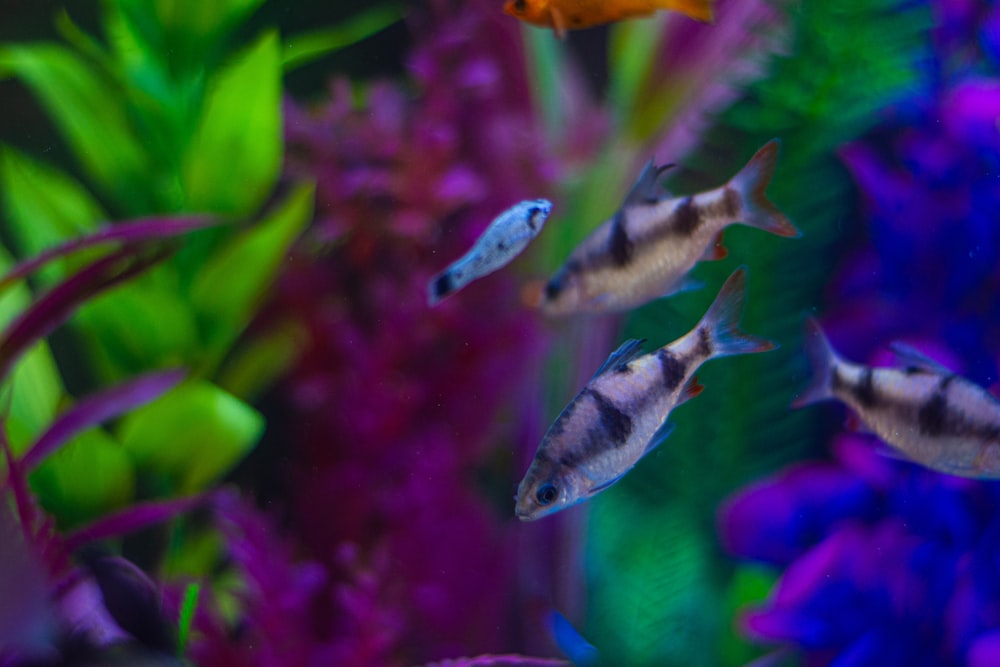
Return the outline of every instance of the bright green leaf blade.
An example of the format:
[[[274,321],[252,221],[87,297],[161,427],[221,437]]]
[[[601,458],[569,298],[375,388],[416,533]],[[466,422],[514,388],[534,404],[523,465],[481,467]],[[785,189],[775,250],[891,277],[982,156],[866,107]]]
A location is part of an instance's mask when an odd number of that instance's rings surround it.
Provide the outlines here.
[[[7,230],[17,247],[19,257],[32,256],[50,247],[94,229],[99,221],[107,217],[95,199],[78,182],[59,170],[8,147],[0,147],[0,191],[2,195],[3,211],[10,223]],[[63,274],[56,265],[39,272],[44,282],[52,282]]]
[[[368,38],[402,19],[404,15],[403,9],[395,4],[376,7],[330,27],[294,36],[287,40],[283,56],[283,66],[286,72],[310,63],[324,56]]]
[[[99,188],[130,213],[146,212],[149,203],[141,196],[148,191],[143,182],[148,166],[142,146],[135,136],[120,92],[112,81],[88,64],[87,60],[60,46],[48,44],[27,44],[0,47],[0,69],[9,69],[32,89],[56,124],[78,160]]]
[[[246,215],[256,210],[271,191],[278,175],[283,145],[281,131],[281,69],[278,37],[271,31],[261,36],[253,45],[233,58],[208,84],[208,99],[193,140],[183,158],[182,179],[188,198],[188,210],[237,215]]]
[[[177,647],[177,656],[183,657],[198,601],[200,593],[200,585],[197,583],[191,583],[185,589],[178,622]]]
[[[191,39],[201,41],[216,40],[222,37],[219,33],[231,28],[244,20],[263,3],[263,0],[214,0],[210,2],[203,0],[157,0],[153,3],[146,0],[116,0],[116,2],[141,7],[148,4],[155,12],[155,18],[166,30],[175,35],[189,35]]]
[[[82,306],[72,322],[86,342],[90,353],[88,361],[105,381],[112,382],[124,380],[138,371],[184,364],[199,346],[197,328],[191,308],[170,284],[167,278],[169,266],[157,269],[137,282],[124,285],[96,298]]]
[[[43,506],[58,518],[62,528],[78,525],[126,504],[134,495],[135,478],[132,464],[127,454],[107,433],[100,429],[92,429],[81,434],[48,458],[30,478]]]
[[[201,491],[224,474],[243,458],[256,443],[264,428],[264,421],[259,412],[207,381],[194,381],[182,385],[151,404],[133,412],[123,420],[119,432],[122,444],[133,458],[140,470],[167,482],[175,493],[186,494]]]
[[[10,411],[4,424],[14,452],[19,454],[48,426],[55,414],[60,401],[65,393],[56,365],[46,341],[39,341],[16,364],[11,376],[0,384],[0,403],[10,398]],[[4,330],[29,304],[31,299],[28,288],[21,282],[0,294],[0,330]],[[6,272],[14,263],[4,249],[0,247],[0,273]]]
[[[609,96],[619,121],[618,126],[627,128],[631,125],[629,116],[641,106],[636,103],[643,89],[643,85],[660,51],[667,15],[661,12],[653,17],[639,21],[628,21],[617,23],[611,27],[609,39],[609,75],[610,87]]]
[[[260,223],[230,240],[196,275],[191,289],[191,299],[204,325],[204,336],[212,357],[225,350],[248,324],[258,304],[271,284],[291,244],[308,222],[312,214],[313,189],[311,185],[297,188],[280,207]]]

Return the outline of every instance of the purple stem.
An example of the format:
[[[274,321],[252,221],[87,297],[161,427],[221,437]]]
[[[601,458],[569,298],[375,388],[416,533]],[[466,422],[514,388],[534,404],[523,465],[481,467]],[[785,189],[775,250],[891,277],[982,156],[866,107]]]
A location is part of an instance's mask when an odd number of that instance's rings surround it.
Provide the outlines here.
[[[25,310],[10,324],[0,340],[0,381],[6,377],[17,358],[34,343],[47,335],[69,317],[81,303],[105,290],[129,279],[165,259],[174,249],[168,245],[151,252],[144,252],[141,248],[127,246],[97,260],[51,289]]]
[[[46,458],[79,432],[125,413],[156,399],[184,379],[186,371],[181,368],[167,371],[148,374],[86,397],[61,415],[21,458],[23,474],[29,474]]]
[[[131,242],[139,242],[173,237],[193,230],[220,224],[221,222],[205,216],[182,218],[159,218],[145,219],[107,226],[91,234],[76,238],[46,250],[29,259],[18,264],[0,280],[0,292],[6,289],[13,283],[52,261],[82,249],[114,241]]]
[[[67,552],[71,553],[85,544],[93,541],[123,535],[165,521],[190,510],[205,502],[208,497],[205,493],[184,498],[138,503],[122,511],[108,515],[64,536],[64,544]]]

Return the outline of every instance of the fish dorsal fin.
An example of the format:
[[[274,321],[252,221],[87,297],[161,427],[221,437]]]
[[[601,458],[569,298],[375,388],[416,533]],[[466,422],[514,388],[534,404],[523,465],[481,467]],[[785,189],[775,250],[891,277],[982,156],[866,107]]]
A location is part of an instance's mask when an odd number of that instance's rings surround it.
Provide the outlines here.
[[[675,425],[669,422],[664,422],[654,433],[643,453],[643,457],[653,451],[667,439],[674,429]]]
[[[657,167],[651,159],[645,166],[626,196],[622,208],[634,205],[652,204],[660,201],[668,195],[664,189],[659,185],[660,176],[667,170],[675,166],[671,163]]]
[[[619,348],[614,351],[594,374],[594,378],[606,373],[615,371],[625,366],[632,361],[643,354],[642,349],[645,339],[630,339],[622,344]]]
[[[692,376],[685,385],[681,391],[676,405],[682,404],[691,399],[699,395],[704,389],[703,385],[699,383],[697,376]]]
[[[956,374],[952,370],[909,345],[899,341],[895,341],[889,344],[889,349],[902,361],[910,368],[913,368],[936,374],[951,375]]]

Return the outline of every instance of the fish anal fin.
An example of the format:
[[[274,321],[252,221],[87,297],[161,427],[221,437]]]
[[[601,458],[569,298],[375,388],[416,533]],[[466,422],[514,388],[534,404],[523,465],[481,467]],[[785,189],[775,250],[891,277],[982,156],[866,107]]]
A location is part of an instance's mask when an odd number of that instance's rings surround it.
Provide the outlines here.
[[[714,261],[723,259],[728,256],[728,250],[723,244],[723,235],[721,231],[716,237],[712,245],[708,246],[700,259],[702,261]]]
[[[703,281],[695,279],[689,276],[686,276],[678,282],[673,284],[669,287],[661,294],[661,298],[673,296],[681,293],[695,291],[702,289],[706,285]]]
[[[889,344],[889,349],[902,361],[909,367],[936,374],[953,375],[955,372],[948,368],[941,363],[931,358],[908,344],[899,341],[895,341]]]
[[[598,369],[593,376],[595,378],[608,372],[612,372],[618,370],[643,354],[642,347],[646,339],[631,339],[626,341],[615,350]]]
[[[692,376],[681,390],[678,398],[677,405],[679,405],[699,395],[704,391],[704,387],[698,380],[697,376]]]

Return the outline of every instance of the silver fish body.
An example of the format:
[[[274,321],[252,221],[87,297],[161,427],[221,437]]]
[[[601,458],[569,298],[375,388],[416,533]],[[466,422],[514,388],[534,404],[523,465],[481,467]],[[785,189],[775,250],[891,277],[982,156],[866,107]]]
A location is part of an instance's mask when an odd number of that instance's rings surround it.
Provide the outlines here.
[[[473,245],[468,252],[430,280],[428,287],[428,303],[432,306],[474,280],[489,274],[503,267],[519,255],[540,232],[552,208],[552,203],[544,199],[522,201],[506,210],[494,219]]]
[[[658,177],[666,167],[655,167],[651,161],[643,171],[614,217],[593,231],[570,255],[564,264],[545,286],[538,300],[539,308],[548,315],[615,312],[632,309],[649,301],[685,289],[686,276],[697,262],[704,259],[719,259],[727,255],[719,236],[727,226],[740,222],[780,236],[793,237],[801,234],[766,197],[765,192],[776,166],[779,144],[775,139],[760,149],[740,172],[724,185],[714,190],[679,198],[666,198],[658,183]]]
[[[746,270],[741,268],[730,277],[697,327],[681,338],[649,354],[641,355],[641,341],[628,341],[612,354],[591,380],[562,412],[545,435],[528,470],[518,488],[515,513],[521,520],[533,520],[581,502],[613,484],[659,443],[668,431],[666,421],[673,408],[698,394],[701,388],[694,379],[695,372],[706,360],[722,356],[766,351],[774,348],[774,343],[745,334],[738,327],[745,296]]]
[[[897,345],[893,348],[905,365],[901,368],[875,368],[845,361],[834,352],[817,321],[809,319],[806,326],[806,348],[815,369],[814,381],[793,405],[798,407],[822,400],[837,399],[849,406],[865,426],[904,457],[931,469],[958,476],[1000,480],[1000,402],[982,388],[908,347]]]

